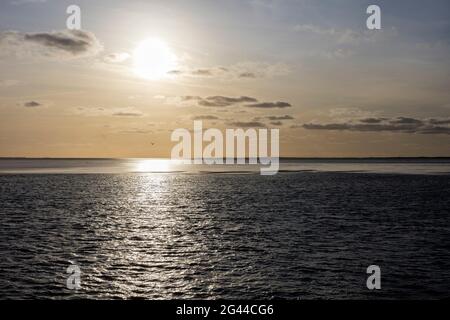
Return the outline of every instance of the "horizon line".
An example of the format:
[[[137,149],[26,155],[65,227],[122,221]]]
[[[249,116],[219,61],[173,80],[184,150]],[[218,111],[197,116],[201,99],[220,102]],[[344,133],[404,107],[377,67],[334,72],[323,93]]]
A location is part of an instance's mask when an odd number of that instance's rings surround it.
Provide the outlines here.
[[[381,159],[379,160],[388,159],[450,159],[450,156],[368,156],[366,157],[362,156],[357,157],[279,157],[280,160],[315,160],[319,159],[330,160],[337,160],[360,159],[375,159],[373,160]],[[0,160],[115,160],[138,159],[150,159],[171,160],[171,158],[163,157],[22,157],[4,157],[0,156]],[[246,160],[250,159],[249,157],[245,157]],[[234,157],[233,159],[243,159]],[[195,160],[195,158],[191,158],[191,160]],[[227,158],[223,158],[224,160]]]

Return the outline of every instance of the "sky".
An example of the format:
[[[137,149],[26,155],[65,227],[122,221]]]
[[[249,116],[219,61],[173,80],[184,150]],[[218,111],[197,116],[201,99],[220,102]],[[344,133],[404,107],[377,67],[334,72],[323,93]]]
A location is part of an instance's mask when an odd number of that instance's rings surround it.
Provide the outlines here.
[[[128,1],[2,0],[0,4],[0,157],[169,157],[175,143],[170,140],[171,132],[178,128],[193,128],[193,120],[202,120],[204,128],[278,128],[280,132],[280,155],[284,157],[323,157],[450,156],[450,2],[446,0],[421,1],[291,0],[239,0]],[[81,8],[81,30],[68,30],[66,8],[74,3]],[[368,30],[366,8],[374,3],[381,8],[381,30]]]

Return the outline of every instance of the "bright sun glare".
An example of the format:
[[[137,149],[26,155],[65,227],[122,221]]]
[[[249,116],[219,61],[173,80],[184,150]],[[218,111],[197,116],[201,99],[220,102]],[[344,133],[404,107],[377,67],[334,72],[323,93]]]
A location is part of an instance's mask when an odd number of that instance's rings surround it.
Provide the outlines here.
[[[136,165],[136,171],[139,172],[168,172],[170,169],[170,164],[169,160],[157,159],[148,159],[144,160],[140,160]]]
[[[158,39],[148,39],[143,41],[138,45],[133,54],[134,66],[134,72],[139,76],[151,80],[155,80],[166,76],[168,72],[175,69],[176,65],[176,57],[165,42]]]

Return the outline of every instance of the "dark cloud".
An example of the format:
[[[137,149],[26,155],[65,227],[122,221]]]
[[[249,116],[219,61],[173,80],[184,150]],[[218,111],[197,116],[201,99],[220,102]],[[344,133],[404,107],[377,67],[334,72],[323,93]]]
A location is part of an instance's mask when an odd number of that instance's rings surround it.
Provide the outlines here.
[[[24,34],[25,41],[33,42],[49,48],[53,48],[64,51],[68,52],[74,55],[78,55],[90,51],[94,47],[98,45],[97,39],[94,34],[86,31],[76,30],[68,30],[62,32],[40,33],[30,33]]]
[[[215,116],[211,115],[201,115],[197,116],[194,116],[190,119],[195,120],[218,120],[219,118]]]
[[[257,99],[251,97],[243,96],[235,98],[235,97],[216,96],[212,96],[204,99],[202,99],[197,103],[201,106],[212,107],[224,107],[243,103],[256,102],[257,102]]]
[[[289,103],[285,102],[263,102],[261,103],[247,104],[246,107],[251,108],[261,108],[265,109],[276,108],[287,108],[293,106]]]
[[[406,117],[391,118],[393,119],[383,118],[369,118],[343,123],[330,123],[324,124],[312,123],[301,125],[302,128],[310,130],[325,130],[346,131],[369,132],[392,132],[407,133],[430,134],[450,134],[450,127],[442,126],[444,124],[450,124],[450,119],[436,119],[424,120]]]
[[[365,124],[343,123],[332,123],[330,124],[306,124],[302,126],[306,129],[317,130],[346,130],[366,132],[375,131],[373,132],[387,131],[414,133],[418,127],[414,125],[407,125],[385,124]]]
[[[238,121],[236,122],[231,122],[230,125],[237,127],[247,128],[258,127],[265,127],[265,124],[262,123],[257,121],[243,122]]]
[[[450,134],[450,127],[438,126],[430,126],[425,128],[419,133],[426,134]]]
[[[0,33],[0,43],[3,50],[20,55],[27,52],[34,57],[38,56],[49,57],[59,57],[62,55],[76,57],[96,54],[103,48],[94,34],[90,32],[81,30],[65,30],[63,31],[46,32],[36,33],[25,33],[13,31],[5,31]]]
[[[315,130],[348,130],[350,129],[350,125],[345,123],[341,123],[323,124],[314,124],[310,123],[312,124],[305,124],[302,126],[306,129]]]
[[[429,123],[437,125],[441,125],[450,124],[450,119],[431,119],[430,118]]]
[[[22,105],[25,107],[32,108],[42,106],[42,104],[38,102],[34,101],[28,101],[30,102],[26,102]]]
[[[389,122],[395,124],[415,124],[419,125],[423,124],[423,121],[421,120],[416,119],[412,118],[404,117],[398,117],[398,118],[390,120]]]
[[[268,119],[272,121],[287,120],[291,120],[295,119],[291,116],[289,115],[286,115],[282,116],[271,116],[265,117]]]
[[[375,124],[380,123],[388,119],[385,118],[367,118],[359,120],[360,122],[370,124]]]
[[[291,104],[284,102],[259,102],[257,98],[246,96],[233,97],[223,96],[211,96],[207,97],[193,96],[181,96],[179,97],[169,97],[165,100],[169,103],[175,103],[183,105],[195,105],[203,107],[216,107],[222,110],[226,107],[235,106],[241,106],[249,108],[260,108],[264,109],[275,108],[284,108],[291,107]],[[277,117],[277,116],[266,117],[266,119],[275,121],[282,120],[290,120],[294,119],[293,117],[286,115]]]

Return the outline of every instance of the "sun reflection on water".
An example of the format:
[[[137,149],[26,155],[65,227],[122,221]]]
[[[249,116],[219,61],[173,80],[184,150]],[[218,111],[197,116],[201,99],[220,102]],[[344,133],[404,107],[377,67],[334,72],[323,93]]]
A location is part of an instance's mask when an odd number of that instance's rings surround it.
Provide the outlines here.
[[[171,164],[171,160],[165,159],[147,159],[143,160],[138,160],[135,166],[135,170],[138,172],[170,172],[172,168]]]

